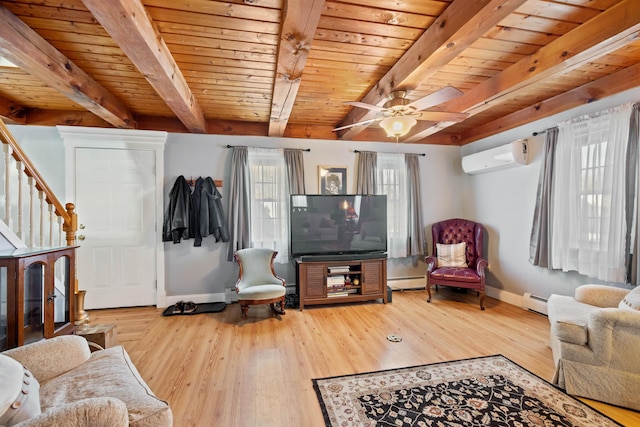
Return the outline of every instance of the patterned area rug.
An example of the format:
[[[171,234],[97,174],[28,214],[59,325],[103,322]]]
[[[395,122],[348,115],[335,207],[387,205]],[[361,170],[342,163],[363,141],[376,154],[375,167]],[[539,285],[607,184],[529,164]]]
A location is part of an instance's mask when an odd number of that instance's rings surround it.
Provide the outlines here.
[[[320,402],[326,425],[330,427],[365,426],[421,427],[432,426],[582,426],[620,426],[616,422],[533,374],[501,355],[492,356],[346,376],[318,379],[312,381]]]

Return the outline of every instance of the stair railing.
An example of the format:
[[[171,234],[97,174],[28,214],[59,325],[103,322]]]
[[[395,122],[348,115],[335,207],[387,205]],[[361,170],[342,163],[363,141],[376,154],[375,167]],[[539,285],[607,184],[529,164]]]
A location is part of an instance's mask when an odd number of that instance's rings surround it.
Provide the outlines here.
[[[19,145],[4,123],[0,119],[0,137],[5,155],[4,186],[4,223],[29,247],[49,247],[66,245],[71,246],[75,245],[76,237],[76,232],[78,228],[77,215],[74,211],[75,207],[73,203],[67,203],[64,207],[58,199]],[[24,195],[24,177],[27,177],[28,197],[27,203],[28,215],[28,221],[25,220]],[[12,158],[17,172],[17,180],[12,172]],[[17,201],[12,200],[12,195],[17,195]],[[36,223],[36,208],[38,212],[38,219]],[[14,208],[17,212],[14,219]],[[28,228],[25,232],[25,221]]]

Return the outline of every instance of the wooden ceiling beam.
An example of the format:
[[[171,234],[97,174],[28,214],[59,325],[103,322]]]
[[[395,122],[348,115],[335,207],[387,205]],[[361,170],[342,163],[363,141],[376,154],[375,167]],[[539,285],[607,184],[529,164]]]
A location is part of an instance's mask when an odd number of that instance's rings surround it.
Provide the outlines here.
[[[276,75],[273,88],[269,128],[269,136],[283,137],[298,91],[302,75],[316,30],[325,4],[325,0],[285,0],[283,7],[283,20],[277,58]]]
[[[618,49],[637,40],[640,29],[640,3],[636,0],[623,0],[580,26],[539,49],[536,53],[528,55],[516,63],[470,90],[460,97],[440,106],[447,111],[466,112],[473,116],[498,104],[517,96],[519,91],[534,83],[538,83],[547,78],[556,77]],[[415,133],[404,141],[408,142],[416,142],[425,137],[450,126],[455,123],[443,123],[439,126]]]
[[[40,109],[33,109],[28,112],[26,116],[26,121],[24,124],[30,125],[47,126],[57,126],[59,125],[92,127],[109,128],[113,126],[92,113],[85,111],[70,111],[62,110]]]
[[[466,0],[454,0],[422,35],[363,98],[361,102],[376,105],[382,105],[394,89],[413,89],[432,76],[499,22],[524,3],[526,0],[481,0],[470,2]],[[370,119],[376,116],[376,112],[357,108],[352,110],[339,125],[344,126]],[[367,127],[364,125],[351,128],[342,132],[340,139],[351,139]]]
[[[163,39],[154,26],[141,1],[137,0],[83,0],[84,4],[101,24],[167,105],[187,128],[194,133],[207,133],[205,117],[197,101]]]
[[[5,98],[0,97],[0,117],[5,123],[14,124],[24,124],[26,121],[27,108]]]
[[[26,72],[39,79],[49,86],[54,88],[67,97],[117,128],[133,128],[135,124],[132,114],[116,97],[100,85],[87,74],[7,9],[0,5],[0,54]]]
[[[637,87],[637,83],[640,79],[640,63],[629,67],[551,98],[468,131],[462,133],[462,145],[512,129],[525,125],[534,121],[548,117],[616,94]]]

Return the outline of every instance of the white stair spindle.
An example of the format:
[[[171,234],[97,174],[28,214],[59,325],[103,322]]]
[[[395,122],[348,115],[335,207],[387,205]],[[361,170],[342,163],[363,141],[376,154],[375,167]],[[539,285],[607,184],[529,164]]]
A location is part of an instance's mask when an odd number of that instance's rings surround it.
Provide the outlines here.
[[[53,204],[48,204],[49,220],[48,218],[49,226],[49,247],[53,247],[54,245],[54,223],[56,220]]]
[[[24,220],[23,187],[23,182],[24,172],[23,165],[21,161],[16,161],[16,168],[18,172],[18,192],[17,215],[17,221],[16,234],[20,239],[24,239]]]
[[[64,246],[66,242],[65,241],[63,235],[63,226],[64,222],[62,217],[58,215],[57,219],[58,223],[58,230],[59,234],[58,239],[58,245],[60,246]]]
[[[33,248],[34,244],[34,215],[35,193],[35,181],[32,177],[28,177],[29,193],[29,241],[28,246]]]
[[[38,193],[40,213],[39,218],[39,246],[42,247],[44,246],[44,227],[45,213],[44,192],[40,190]]]
[[[3,144],[3,150],[5,154],[5,222],[8,227],[12,227],[11,209],[10,176],[10,170],[12,149],[9,144]]]

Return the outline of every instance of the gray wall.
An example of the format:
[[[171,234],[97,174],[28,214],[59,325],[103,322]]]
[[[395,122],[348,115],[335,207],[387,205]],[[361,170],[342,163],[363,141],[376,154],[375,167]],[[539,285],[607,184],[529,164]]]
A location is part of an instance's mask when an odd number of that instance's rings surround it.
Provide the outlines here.
[[[170,134],[165,151],[165,196],[167,197],[176,178],[180,175],[187,177],[210,176],[214,179],[223,179],[223,186],[220,190],[226,202],[228,189],[225,184],[229,181],[228,161],[231,151],[226,144],[265,147],[310,148],[310,152],[304,152],[306,193],[318,193],[318,165],[344,166],[348,167],[347,180],[347,192],[355,192],[355,175],[356,149],[391,152],[427,153],[425,157],[420,157],[424,197],[423,202],[425,222],[429,224],[440,219],[455,215],[462,210],[462,200],[448,188],[460,188],[462,178],[459,165],[460,151],[458,147],[400,144],[364,143],[255,137],[235,137],[210,135]],[[179,244],[165,243],[166,296],[216,294],[234,285],[238,272],[236,263],[226,261],[227,246],[207,236],[199,248],[193,247],[193,242],[188,240]],[[420,259],[389,260],[388,272],[389,278],[404,278],[424,275],[424,265]],[[295,272],[291,264],[276,264],[276,272],[287,280],[289,284],[295,283]]]
[[[41,175],[59,200],[63,205],[68,202],[65,196],[65,154],[63,142],[55,127],[31,126],[7,126],[27,156],[35,165]]]
[[[552,293],[571,294],[579,284],[598,282],[578,274],[550,271],[532,266],[528,261],[529,239],[542,153],[543,136],[531,137],[532,132],[543,130],[571,117],[640,99],[640,88],[498,135],[460,147],[411,144],[375,143],[309,140],[278,138],[180,134],[169,134],[165,152],[164,203],[166,207],[168,194],[177,176],[182,175],[186,177],[210,176],[228,183],[228,160],[230,152],[226,144],[271,147],[310,148],[311,152],[304,154],[307,193],[318,193],[317,169],[319,165],[344,166],[348,167],[347,184],[349,193],[354,191],[356,150],[425,153],[420,159],[424,220],[429,249],[431,245],[430,227],[433,222],[452,217],[464,217],[483,223],[487,231],[486,254],[490,266],[487,281],[491,288],[488,293],[510,302],[518,303],[517,297],[527,292],[545,297]],[[237,276],[237,266],[226,260],[226,245],[209,238],[204,238],[202,247],[194,248],[192,240],[179,244],[165,243],[166,292],[169,298],[183,296],[204,296],[222,293],[233,285]],[[11,131],[63,203],[67,201],[64,196],[64,146],[54,127],[10,126]],[[472,176],[463,174],[460,165],[461,156],[513,141],[520,138],[528,138],[530,146],[530,165]],[[389,260],[389,278],[407,278],[425,275],[422,259]],[[291,285],[296,281],[292,265],[284,264],[275,268]],[[227,186],[223,184],[221,192],[225,201]]]

